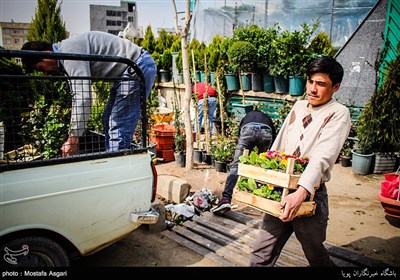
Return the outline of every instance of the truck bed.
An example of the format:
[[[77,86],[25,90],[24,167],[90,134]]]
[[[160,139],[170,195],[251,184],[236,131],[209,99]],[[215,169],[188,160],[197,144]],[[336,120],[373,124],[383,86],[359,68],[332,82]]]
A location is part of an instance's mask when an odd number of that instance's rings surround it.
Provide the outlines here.
[[[147,148],[147,123],[145,98],[142,98],[141,111],[137,141],[133,138],[129,149],[114,151],[105,151],[105,139],[101,123],[101,118],[107,99],[100,96],[115,83],[119,83],[122,78],[104,79],[93,77],[78,77],[25,75],[16,66],[4,74],[0,71],[1,100],[0,105],[0,214],[0,251],[6,252],[0,263],[0,267],[29,266],[69,266],[71,256],[91,254],[122,238],[143,224],[152,224],[157,222],[159,215],[151,206],[155,199],[157,183],[157,173]],[[92,103],[90,118],[83,136],[79,138],[79,150],[77,155],[66,157],[61,156],[60,148],[68,136],[71,107],[71,93],[68,85],[72,82],[86,83],[92,81]],[[125,61],[119,57],[89,56],[79,56],[58,53],[49,57],[59,59],[72,59],[116,61],[127,62],[134,69],[141,71],[131,60]],[[0,63],[8,57],[19,57],[32,54],[32,52],[0,50]],[[40,52],[35,55],[50,56],[46,53]]]

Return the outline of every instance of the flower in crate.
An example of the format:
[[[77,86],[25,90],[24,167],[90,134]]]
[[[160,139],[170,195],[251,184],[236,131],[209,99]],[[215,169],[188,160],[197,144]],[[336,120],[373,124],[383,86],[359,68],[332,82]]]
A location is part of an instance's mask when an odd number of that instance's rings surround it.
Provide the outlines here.
[[[283,191],[281,187],[277,187],[271,184],[262,183],[257,181],[252,178],[241,177],[238,182],[237,188],[242,191],[246,191],[252,194],[277,201],[279,202],[281,200]]]
[[[285,172],[287,167],[289,158],[294,158],[295,160],[294,169],[294,173],[297,174],[302,173],[305,169],[309,161],[309,157],[298,157],[291,155],[289,155],[284,152],[273,151],[269,150],[269,151],[262,153],[258,154],[253,151],[247,156],[242,155],[239,159],[241,163],[253,165],[262,167],[262,168],[280,171]]]

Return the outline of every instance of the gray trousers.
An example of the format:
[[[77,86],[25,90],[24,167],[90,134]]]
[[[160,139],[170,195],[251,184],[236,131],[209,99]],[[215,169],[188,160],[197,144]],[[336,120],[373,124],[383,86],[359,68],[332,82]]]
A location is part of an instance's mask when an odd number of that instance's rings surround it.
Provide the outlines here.
[[[278,259],[283,248],[293,232],[301,244],[303,251],[308,261],[310,266],[335,266],[329,256],[328,252],[323,243],[326,239],[326,232],[329,212],[328,203],[328,198],[325,184],[321,184],[315,195],[314,199],[317,203],[315,215],[308,217],[295,218],[292,222],[283,222],[278,218],[268,214],[264,214],[263,219],[260,225],[259,233],[250,256],[250,266],[262,266],[273,267]]]
[[[226,199],[230,201],[232,199],[233,191],[238,179],[238,175],[237,174],[238,170],[239,158],[243,153],[244,149],[248,149],[250,153],[250,151],[257,147],[259,153],[267,151],[271,145],[274,139],[272,139],[272,130],[269,126],[265,124],[255,123],[248,123],[241,128],[240,135],[235,151],[233,162],[230,168],[230,171],[225,184],[224,190],[222,194],[222,199]]]

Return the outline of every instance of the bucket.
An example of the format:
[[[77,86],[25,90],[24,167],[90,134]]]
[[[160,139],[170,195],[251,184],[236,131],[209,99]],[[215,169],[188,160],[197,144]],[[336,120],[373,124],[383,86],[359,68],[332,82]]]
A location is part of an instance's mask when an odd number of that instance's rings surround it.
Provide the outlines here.
[[[356,150],[352,150],[352,171],[356,174],[362,175],[366,175],[371,173],[371,169],[374,153],[366,154],[361,154],[360,151]]]

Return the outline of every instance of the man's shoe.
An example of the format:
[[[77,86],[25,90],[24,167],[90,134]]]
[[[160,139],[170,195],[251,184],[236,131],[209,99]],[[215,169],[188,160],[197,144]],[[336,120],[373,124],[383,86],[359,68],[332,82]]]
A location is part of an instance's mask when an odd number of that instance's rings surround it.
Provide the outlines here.
[[[220,203],[214,208],[210,211],[214,214],[217,215],[221,215],[228,211],[230,211],[232,207],[231,202],[230,200],[226,199],[222,199]]]

